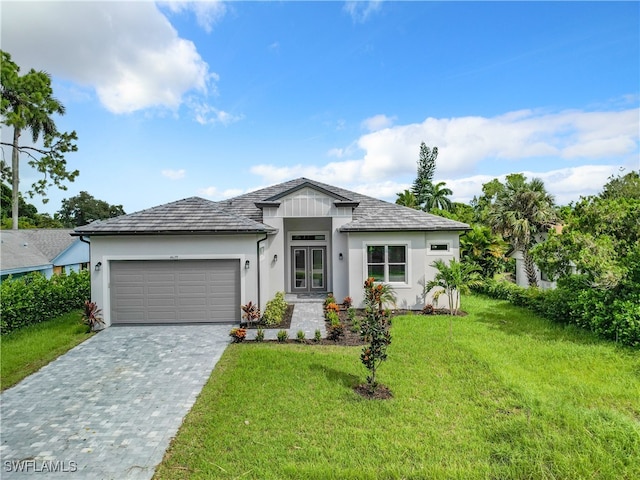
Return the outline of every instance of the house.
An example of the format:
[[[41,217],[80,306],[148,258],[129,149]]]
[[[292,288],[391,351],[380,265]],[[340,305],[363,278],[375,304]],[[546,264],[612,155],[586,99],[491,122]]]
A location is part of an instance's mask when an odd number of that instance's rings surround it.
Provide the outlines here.
[[[69,229],[27,229],[23,230],[0,230],[1,249],[0,279],[3,280],[10,276],[16,278],[31,272],[38,271],[50,278],[53,274],[68,273],[88,268],[90,251],[88,243],[82,242],[79,238],[72,236],[73,230]]]
[[[436,272],[431,265],[435,259],[459,258],[459,234],[470,228],[465,224],[397,205],[305,178],[299,178],[219,202],[193,197],[76,228],[74,234],[90,241],[92,265],[92,299],[103,309],[105,324],[200,322],[238,322],[241,318],[240,306],[251,301],[262,307],[279,291],[303,296],[333,292],[338,300],[350,295],[356,306],[363,304],[363,281],[370,276],[392,285],[398,298],[398,308],[421,309],[427,300],[423,294],[423,286]]]

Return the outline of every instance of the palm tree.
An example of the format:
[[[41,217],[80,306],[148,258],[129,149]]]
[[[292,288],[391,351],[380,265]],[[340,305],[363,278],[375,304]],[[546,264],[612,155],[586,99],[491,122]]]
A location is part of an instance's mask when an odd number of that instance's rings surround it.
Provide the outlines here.
[[[11,171],[12,175],[12,229],[18,229],[19,173],[19,140],[23,130],[30,130],[33,143],[37,142],[41,134],[45,137],[54,135],[57,131],[51,115],[56,114],[62,115],[66,112],[64,107],[53,95],[50,76],[47,72],[31,70],[23,76],[19,76],[19,67],[11,59],[10,55],[3,51],[2,56],[3,67],[2,72],[2,86],[1,90],[3,123],[13,128],[12,159]]]
[[[427,212],[435,208],[448,211],[452,208],[452,201],[447,197],[453,194],[452,190],[446,187],[446,182],[438,182],[437,184],[429,183],[427,186],[425,196],[425,203],[423,210]]]
[[[526,275],[530,286],[537,288],[538,284],[534,261],[530,253],[531,249],[539,239],[539,235],[543,233],[556,222],[556,215],[553,196],[546,191],[542,180],[535,178],[528,182],[524,176],[516,174],[508,176],[504,191],[499,194],[488,215],[488,219],[493,231],[502,234],[503,238],[510,243],[514,251],[522,251]]]
[[[396,194],[398,198],[396,199],[395,203],[399,205],[415,209],[419,209],[420,208],[416,197],[412,191],[405,189],[404,192]]]
[[[510,246],[498,235],[493,233],[489,227],[477,224],[472,226],[472,229],[460,237],[460,253],[461,257],[464,261],[478,265],[481,270],[483,277],[490,278],[503,271],[506,265],[506,260],[505,256]]]

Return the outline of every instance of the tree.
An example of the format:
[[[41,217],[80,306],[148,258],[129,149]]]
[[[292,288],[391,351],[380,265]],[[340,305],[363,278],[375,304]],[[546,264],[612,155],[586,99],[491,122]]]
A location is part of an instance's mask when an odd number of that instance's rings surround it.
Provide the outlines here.
[[[522,251],[525,269],[529,285],[533,287],[538,287],[535,264],[530,252],[532,248],[540,239],[541,234],[546,232],[555,223],[557,218],[554,206],[554,199],[545,189],[542,180],[535,178],[528,182],[522,174],[513,174],[507,176],[503,191],[497,192],[497,197],[488,214],[488,220],[494,232],[500,233],[505,240],[510,243],[514,251]]]
[[[26,202],[21,194],[18,196],[19,206],[19,229],[40,228],[63,228],[62,224],[52,218],[47,214],[40,214],[35,206]],[[0,227],[4,229],[8,229],[12,228],[12,217],[11,219],[13,197],[11,188],[4,183],[0,183],[1,191],[1,197],[0,201],[1,207],[1,222]]]
[[[434,146],[431,150],[423,141],[420,146],[418,165],[417,172],[417,177],[413,184],[412,191],[416,198],[418,205],[422,205],[426,200],[427,188],[428,190],[430,184],[432,183],[435,171],[435,164],[438,154],[438,148]]]
[[[489,227],[476,224],[472,228],[460,237],[460,253],[464,262],[473,264],[477,266],[483,277],[487,278],[491,278],[498,273],[504,272],[507,266],[507,260],[505,256],[509,248],[507,243],[498,235],[493,233]]]
[[[447,211],[451,209],[452,203],[448,196],[452,195],[452,190],[446,187],[446,182],[438,182],[437,184],[429,183],[425,191],[424,204],[423,211],[429,212],[433,209],[439,209]]]
[[[55,214],[55,218],[62,222],[63,225],[70,228],[85,225],[93,221],[115,217],[125,214],[122,205],[110,205],[105,201],[96,199],[85,191],[81,191],[79,195],[63,200],[61,209]]]
[[[581,199],[566,216],[562,231],[558,233],[551,232],[546,241],[536,246],[532,251],[535,261],[546,274],[554,279],[569,277],[574,269],[585,276],[592,288],[613,289],[629,276],[629,258],[633,255],[640,242],[640,185],[638,172],[631,172],[622,177],[610,178],[600,195]]]
[[[364,346],[360,357],[361,361],[371,374],[367,376],[367,384],[369,392],[372,396],[378,385],[376,376],[378,367],[387,357],[387,349],[391,342],[391,336],[389,330],[389,315],[384,308],[387,303],[395,304],[396,299],[395,294],[390,286],[386,284],[376,284],[373,277],[368,277],[365,282],[364,287],[365,293],[364,298],[366,317],[361,326],[361,336],[368,344]]]
[[[395,203],[402,206],[415,209],[419,209],[420,207],[415,196],[411,190],[405,189],[404,192],[395,194],[399,197],[396,199]]]
[[[43,178],[34,183],[28,193],[31,197],[36,194],[43,196],[43,203],[47,203],[46,192],[47,188],[54,185],[65,190],[64,181],[74,181],[79,171],[68,171],[64,154],[77,151],[76,141],[77,137],[76,132],[59,132],[52,117],[53,114],[63,115],[65,111],[64,107],[53,95],[50,76],[45,72],[32,70],[20,77],[20,69],[7,52],[0,51],[2,56],[1,79],[1,97],[0,112],[3,124],[13,129],[13,141],[0,143],[12,148],[12,160],[11,167],[13,200],[12,205],[12,229],[18,229],[19,207],[19,166],[20,154],[25,154],[30,158],[28,164],[42,174]],[[26,145],[19,143],[23,131],[30,131],[33,145]],[[42,134],[43,140],[42,148],[35,146]]]
[[[482,281],[477,271],[478,267],[474,264],[459,262],[455,258],[450,260],[448,265],[442,259],[438,259],[433,262],[431,266],[435,267],[438,271],[432,280],[426,283],[424,289],[425,297],[433,288],[437,289],[433,296],[436,301],[441,294],[446,294],[448,300],[450,316],[450,338],[452,338],[452,317],[457,314],[460,304],[460,295],[469,293],[471,287],[480,285]]]

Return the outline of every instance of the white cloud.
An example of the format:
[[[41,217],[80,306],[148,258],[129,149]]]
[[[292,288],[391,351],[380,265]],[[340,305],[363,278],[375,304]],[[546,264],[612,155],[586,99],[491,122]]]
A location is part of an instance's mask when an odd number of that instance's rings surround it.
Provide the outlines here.
[[[45,69],[53,75],[93,89],[106,109],[117,114],[134,112],[142,109],[159,108],[176,110],[182,103],[186,92],[197,92],[204,96],[213,88],[212,83],[216,78],[197,51],[193,42],[179,37],[177,32],[153,2],[141,2],[3,2],[2,29],[3,48],[11,52],[14,60],[25,68]]]
[[[381,198],[394,201],[396,193],[408,188],[415,175],[420,142],[439,147],[436,175],[437,180],[445,180],[454,193],[454,198],[465,203],[481,193],[481,185],[500,175],[473,175],[481,163],[484,171],[523,172],[529,177],[537,176],[543,179],[549,191],[556,196],[558,203],[565,204],[580,197],[597,193],[618,168],[639,169],[640,109],[634,108],[620,111],[572,111],[550,112],[527,110],[510,112],[493,117],[428,118],[421,123],[390,127],[360,136],[355,143],[360,151],[360,156],[352,144],[345,148],[332,148],[327,154],[340,160],[321,165],[295,165],[291,166],[257,165],[250,170],[270,184],[302,176],[323,181]],[[540,166],[536,172],[531,169],[531,164]]]
[[[196,20],[199,26],[209,33],[211,32],[213,27],[225,14],[227,9],[224,3],[218,0],[198,0],[194,1],[180,0],[169,0],[160,2],[160,5],[166,5],[173,13],[181,13],[187,11],[193,12],[196,16]]]
[[[351,16],[354,22],[363,23],[367,21],[371,15],[380,10],[382,5],[382,0],[362,1],[358,0],[356,1],[347,1],[344,6],[344,10]]]
[[[175,170],[170,169],[166,169],[161,171],[161,173],[163,176],[172,180],[178,180],[184,178],[187,172],[183,169]]]
[[[371,132],[378,131],[392,126],[395,120],[395,117],[388,117],[383,114],[379,114],[372,117],[365,119],[361,124],[363,128]]]
[[[202,125],[211,124],[221,124],[225,126],[243,119],[244,115],[237,115],[226,112],[206,103],[202,102],[196,98],[188,101],[190,107],[196,121]]]
[[[215,186],[210,186],[203,188],[197,190],[197,194],[200,195],[211,198],[220,199],[226,199],[231,198],[247,192],[241,189],[228,189],[221,191]]]

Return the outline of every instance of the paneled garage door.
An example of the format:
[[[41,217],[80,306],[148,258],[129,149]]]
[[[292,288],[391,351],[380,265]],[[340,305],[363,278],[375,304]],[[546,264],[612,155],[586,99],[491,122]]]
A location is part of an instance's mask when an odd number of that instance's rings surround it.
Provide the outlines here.
[[[237,322],[240,318],[240,260],[181,260],[179,261],[112,261],[110,265],[111,275],[111,320],[113,324],[170,323],[206,323]]]

